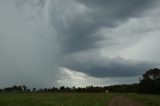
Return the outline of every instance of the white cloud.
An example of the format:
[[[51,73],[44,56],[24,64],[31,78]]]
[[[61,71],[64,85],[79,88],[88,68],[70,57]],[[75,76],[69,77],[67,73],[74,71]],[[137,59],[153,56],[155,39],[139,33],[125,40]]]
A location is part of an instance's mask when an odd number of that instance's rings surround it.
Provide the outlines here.
[[[62,67],[61,70],[61,75],[58,77],[62,77],[58,79],[60,80],[57,80],[58,85],[60,86],[64,86],[73,87],[73,86],[80,87],[84,87],[92,85],[95,86],[107,86],[117,84],[137,83],[139,79],[141,76],[132,77],[128,77],[122,78],[124,77],[116,78],[98,78],[92,77],[80,72],[75,72],[77,71],[70,70],[66,68]]]

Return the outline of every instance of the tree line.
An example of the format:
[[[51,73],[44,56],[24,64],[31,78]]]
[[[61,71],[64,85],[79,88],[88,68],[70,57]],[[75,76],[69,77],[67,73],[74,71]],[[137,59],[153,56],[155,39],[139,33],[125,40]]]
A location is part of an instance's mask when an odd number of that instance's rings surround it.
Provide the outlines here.
[[[49,88],[44,88],[38,89],[34,88],[30,89],[25,86],[26,85],[21,85],[19,86],[15,85],[11,87],[7,87],[3,89],[0,89],[0,92],[78,92],[83,93],[87,92],[98,93],[109,91],[110,92],[130,92],[145,93],[156,94],[160,94],[160,69],[156,68],[146,71],[142,76],[143,76],[139,83],[131,84],[112,85],[108,86],[100,87],[102,86],[93,86],[79,87],[65,87],[65,86]]]

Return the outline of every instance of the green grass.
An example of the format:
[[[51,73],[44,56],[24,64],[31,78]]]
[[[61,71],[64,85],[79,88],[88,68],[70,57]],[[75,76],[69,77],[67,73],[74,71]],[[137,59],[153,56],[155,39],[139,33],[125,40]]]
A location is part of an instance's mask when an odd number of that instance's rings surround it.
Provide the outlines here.
[[[142,103],[146,106],[160,106],[160,95],[150,95],[138,94],[134,93],[136,94],[130,93],[132,94],[125,94],[125,95],[130,97]]]
[[[111,94],[99,93],[0,93],[0,106],[107,106],[111,100],[113,96],[117,96],[121,95],[124,96],[128,96],[140,102],[144,103],[145,106],[160,106],[160,95],[145,95],[130,93],[115,93]]]
[[[0,106],[105,106],[111,101],[112,97],[112,95],[111,94],[97,93],[1,93],[0,96]]]

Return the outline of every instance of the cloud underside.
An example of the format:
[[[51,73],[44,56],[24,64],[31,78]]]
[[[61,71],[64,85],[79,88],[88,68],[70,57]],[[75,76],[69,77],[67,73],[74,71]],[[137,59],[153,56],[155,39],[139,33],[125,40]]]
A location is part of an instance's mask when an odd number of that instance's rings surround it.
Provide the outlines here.
[[[60,73],[59,67],[63,67],[77,72],[81,72],[95,78],[114,77],[124,77],[137,76],[143,73],[146,69],[154,67],[156,63],[141,60],[141,58],[128,59],[128,57],[132,57],[133,54],[137,56],[140,55],[136,48],[132,47],[134,52],[129,52],[131,45],[141,44],[141,38],[147,38],[147,40],[143,39],[142,45],[138,49],[142,51],[146,46],[149,40],[156,41],[148,36],[152,35],[155,31],[159,36],[160,25],[155,21],[159,21],[158,10],[155,4],[159,4],[154,0],[0,0],[0,74],[0,83],[6,86],[10,84],[25,84],[33,86],[49,86],[58,80],[58,76]],[[159,51],[158,47],[150,44],[154,49]],[[156,53],[156,60],[160,57]],[[148,58],[153,56],[146,55],[147,59]],[[60,77],[64,79],[65,74]],[[105,49],[103,54],[101,49]],[[149,32],[147,35],[143,32]],[[154,12],[157,12],[155,16]]]
[[[103,57],[99,57],[95,55],[94,57],[92,56],[80,56],[76,55],[76,57],[68,57],[63,61],[63,65],[61,66],[68,68],[68,69],[77,71],[82,72],[94,77],[128,77],[138,76],[142,74],[148,69],[153,67],[154,65],[155,64],[139,61],[131,60],[127,60],[120,57],[110,58]]]
[[[100,32],[104,28],[106,29],[118,27],[126,22],[131,18],[138,18],[143,17],[143,14],[149,10],[154,1],[146,0],[124,0],[120,1],[114,0],[104,0],[100,1],[96,0],[68,0],[70,1],[60,0],[62,1],[55,0],[53,8],[50,13],[52,26],[54,26],[58,34],[59,39],[61,43],[61,51],[63,56],[61,64],[61,66],[65,67],[69,69],[82,72],[94,77],[121,77],[136,76],[142,74],[146,69],[152,67],[150,66],[154,65],[146,62],[140,62],[136,60],[128,60],[121,58],[109,58],[111,57],[103,58],[99,53],[99,56],[81,56],[77,55],[82,52],[87,54],[91,50],[99,50],[102,46],[109,47],[113,45],[115,41],[112,41],[112,38],[118,36],[116,35],[111,36],[106,34],[105,36],[109,36],[106,40]],[[108,45],[100,45],[104,38]]]
[[[135,17],[139,17],[145,12],[146,12],[151,5],[154,1],[146,0],[140,0],[142,1],[136,0],[125,0],[121,1],[113,0],[102,0],[101,2],[97,0],[71,0],[67,1],[63,0],[53,0],[52,2],[53,6],[50,10],[50,20],[52,24],[58,32],[58,36],[62,45],[63,52],[68,53],[80,52],[83,51],[98,48],[101,46],[98,42],[102,41],[103,37],[96,32],[100,31],[103,27],[108,28],[116,27],[127,21],[131,18]]]

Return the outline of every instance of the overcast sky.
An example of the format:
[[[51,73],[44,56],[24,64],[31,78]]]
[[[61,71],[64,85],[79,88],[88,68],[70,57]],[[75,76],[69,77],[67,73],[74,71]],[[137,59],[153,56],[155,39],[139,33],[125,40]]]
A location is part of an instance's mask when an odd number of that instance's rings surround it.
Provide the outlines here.
[[[159,56],[160,49],[159,44],[160,46],[160,4],[159,0],[0,0],[0,87],[16,85],[26,85],[29,87],[48,87],[65,85],[66,86],[79,86],[83,87],[87,85],[98,85],[103,86],[117,84],[138,82],[138,78],[148,69],[160,66],[160,54]]]

